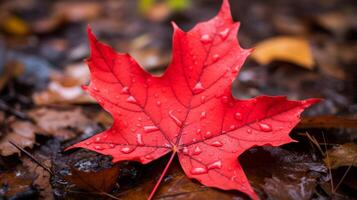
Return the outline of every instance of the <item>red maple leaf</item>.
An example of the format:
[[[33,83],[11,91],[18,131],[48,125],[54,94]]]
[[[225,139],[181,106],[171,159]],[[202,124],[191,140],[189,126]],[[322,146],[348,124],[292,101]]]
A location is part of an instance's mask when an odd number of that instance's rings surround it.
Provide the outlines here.
[[[91,72],[91,83],[83,88],[100,103],[99,104],[113,116],[114,122],[111,128],[70,148],[81,147],[112,156],[114,162],[126,160],[138,161],[145,164],[159,158],[172,151],[170,159],[162,175],[149,198],[153,195],[176,153],[183,169],[188,177],[196,179],[206,186],[214,187],[226,190],[240,190],[254,199],[258,198],[247,179],[237,157],[251,147],[264,145],[277,146],[293,141],[289,136],[289,132],[300,121],[300,113],[307,107],[317,102],[318,98],[299,101],[291,101],[283,97],[260,96],[249,100],[239,100],[234,98],[231,93],[231,85],[246,58],[251,51],[240,47],[236,35],[240,24],[232,20],[228,1],[225,0],[218,15],[209,21],[196,25],[192,30],[185,32],[180,29],[173,23],[174,32],[173,39],[173,56],[172,61],[163,75],[159,77],[154,76],[144,70],[130,55],[115,52],[112,48],[98,41],[89,29],[89,36],[91,51],[91,55],[87,62]]]

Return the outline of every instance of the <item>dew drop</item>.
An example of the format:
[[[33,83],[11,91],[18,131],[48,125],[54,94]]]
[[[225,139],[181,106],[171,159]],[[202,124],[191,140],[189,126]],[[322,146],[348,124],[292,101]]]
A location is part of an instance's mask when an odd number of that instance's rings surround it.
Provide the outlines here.
[[[212,42],[212,38],[211,37],[209,34],[203,34],[200,39],[202,43],[208,43]]]
[[[187,147],[184,147],[182,150],[183,154],[188,155],[189,153],[189,151]]]
[[[134,148],[128,147],[123,147],[123,149],[122,147],[120,151],[123,153],[128,154],[134,151]]]
[[[222,96],[221,101],[222,99],[222,103],[227,104],[228,102],[228,97],[226,96]]]
[[[150,155],[146,155],[145,158],[147,159],[151,159],[154,158]]]
[[[259,123],[259,127],[262,131],[267,132],[273,131],[272,130],[272,129],[271,125],[264,123]]]
[[[201,133],[201,129],[197,129],[196,132],[196,134],[200,134]]]
[[[191,174],[195,175],[199,175],[204,174],[208,172],[207,169],[208,168],[200,167],[196,167],[191,169]]]
[[[142,134],[137,134],[136,137],[136,141],[139,146],[143,146],[144,144]]]
[[[95,140],[97,142],[98,142],[102,139],[100,137],[96,137]]]
[[[174,115],[172,110],[170,110],[169,113],[170,118],[177,124],[177,126],[181,127],[182,126],[182,122]]]
[[[212,58],[213,60],[213,62],[217,62],[219,60],[220,56],[219,54],[214,54]]]
[[[207,138],[210,138],[212,135],[213,134],[209,131],[208,130],[205,134],[206,139]]]
[[[226,39],[230,31],[230,29],[228,28],[225,29],[219,32],[219,35],[223,40]]]
[[[239,66],[238,64],[237,67],[236,65],[233,69],[233,72],[236,73],[238,72],[240,67]]]
[[[228,128],[230,128],[230,130],[232,130],[236,129],[236,126],[234,125],[232,125]]]
[[[153,125],[148,125],[150,126],[144,126],[144,130],[146,133],[150,133],[158,130],[160,129],[158,127]]]
[[[91,144],[91,142],[85,142],[85,146],[86,144],[87,146]]]
[[[247,133],[250,134],[252,133],[252,130],[251,129],[247,129]]]
[[[93,147],[95,148],[94,149],[98,150],[102,150],[105,149],[101,146],[97,145]]]
[[[210,144],[210,145],[215,147],[219,147],[223,146],[223,143],[219,141],[215,141]]]
[[[195,86],[192,88],[194,89],[192,89],[194,94],[198,94],[204,91],[204,88],[201,82],[197,82]]]
[[[110,149],[115,148],[115,144],[111,143],[109,144],[109,148],[112,148]]]
[[[121,91],[121,93],[125,94],[129,94],[129,87],[125,86],[124,86]]]
[[[161,101],[157,101],[156,104],[159,108],[161,105]]]
[[[127,102],[132,103],[137,103],[136,99],[132,96],[129,96],[126,100]]]
[[[202,113],[201,111],[200,119],[205,119],[207,114],[204,110]]]
[[[207,166],[209,170],[210,168],[210,170],[213,169],[218,169],[222,168],[222,164],[221,160],[218,160],[212,163]]]
[[[234,116],[236,120],[242,120],[242,114],[238,112],[236,112]]]
[[[204,96],[201,96],[201,103],[205,103],[206,99],[206,96],[202,95]]]
[[[198,146],[196,146],[194,150],[193,155],[200,155],[198,154],[202,153],[202,151],[200,147]]]

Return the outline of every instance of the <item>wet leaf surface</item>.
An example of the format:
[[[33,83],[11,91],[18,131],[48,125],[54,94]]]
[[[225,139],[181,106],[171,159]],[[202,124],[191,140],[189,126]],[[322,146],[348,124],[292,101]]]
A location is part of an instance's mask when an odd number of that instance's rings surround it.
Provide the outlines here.
[[[89,56],[88,43],[85,36],[86,25],[91,24],[96,35],[119,51],[131,53],[144,68],[157,75],[162,74],[170,59],[172,27],[169,22],[174,21],[185,30],[189,30],[198,22],[207,20],[214,16],[221,2],[208,0],[191,0],[182,11],[161,4],[145,14],[140,10],[139,1],[83,0],[61,1],[27,0],[6,0],[0,2],[0,142],[10,135],[15,136],[10,125],[16,121],[29,123],[41,130],[36,132],[36,141],[32,148],[24,148],[42,162],[52,166],[53,176],[49,176],[31,161],[22,162],[26,157],[24,153],[0,157],[0,199],[49,199],[53,195],[58,199],[111,199],[107,196],[93,191],[82,190],[63,178],[70,174],[71,168],[93,173],[112,168],[112,158],[88,151],[80,150],[63,153],[63,149],[110,127],[114,119],[80,91],[80,85],[87,84],[89,79],[87,67],[82,60]],[[356,55],[357,49],[357,6],[354,0],[335,0],[323,1],[267,0],[231,1],[232,12],[234,20],[243,22],[238,36],[243,48],[254,47],[261,42],[277,37],[302,38],[309,42],[315,67],[309,71],[293,61],[276,60],[263,65],[249,58],[233,86],[232,92],[235,97],[246,99],[261,95],[285,95],[292,99],[303,99],[311,97],[319,97],[326,100],[304,113],[303,122],[289,135],[299,142],[283,146],[275,151],[270,148],[255,148],[245,153],[240,160],[251,183],[262,199],[288,199],[295,198],[330,199],[357,199],[356,167],[350,165],[351,151],[345,151],[345,147],[357,142],[355,123],[357,107],[357,59]],[[134,162],[119,162],[120,172],[113,190],[107,193],[123,199],[144,199],[154,186],[168,158],[144,166]],[[242,193],[211,189],[185,177],[175,157],[173,163],[158,192],[157,199],[244,199]],[[51,115],[44,114],[40,121],[51,124],[37,123],[27,113],[42,109],[49,111]],[[337,152],[336,160],[331,165],[339,164],[344,165],[331,170],[331,177],[326,162],[326,151],[333,156]],[[80,120],[62,119],[72,111]],[[92,123],[82,123],[83,117],[89,119]],[[57,124],[56,114],[61,118]],[[33,184],[38,176],[38,184]],[[51,184],[52,190],[46,189]],[[165,0],[158,3],[170,2]]]

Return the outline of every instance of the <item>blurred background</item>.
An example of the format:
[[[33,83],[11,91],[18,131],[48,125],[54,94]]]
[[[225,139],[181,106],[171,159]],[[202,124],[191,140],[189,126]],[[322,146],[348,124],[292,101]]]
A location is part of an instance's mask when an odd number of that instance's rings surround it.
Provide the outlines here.
[[[171,21],[175,21],[182,29],[187,31],[199,22],[207,20],[216,15],[221,3],[217,0],[138,0],[132,1],[114,0],[0,0],[0,7],[0,176],[0,197],[9,198],[25,195],[44,196],[54,193],[57,198],[65,198],[68,194],[69,180],[62,177],[70,170],[71,166],[98,169],[112,169],[109,158],[83,150],[70,155],[60,153],[63,148],[103,130],[111,124],[111,118],[97,106],[93,99],[84,93],[79,86],[89,82],[89,72],[83,61],[89,54],[86,28],[89,23],[97,37],[121,52],[128,52],[146,69],[155,74],[161,74],[170,61],[172,32]],[[274,150],[261,148],[250,151],[242,158],[243,166],[251,166],[247,173],[253,185],[262,197],[272,199],[351,198],[356,194],[357,185],[355,180],[357,156],[356,137],[357,113],[357,0],[230,0],[233,18],[242,23],[238,36],[241,45],[245,48],[255,48],[234,84],[233,93],[236,97],[244,99],[260,95],[285,95],[292,99],[303,99],[313,97],[324,98],[322,102],[305,112],[306,119],[293,133],[293,137],[303,142]],[[134,191],[149,192],[153,185],[140,174],[151,167],[161,171],[161,162],[144,167],[130,163],[120,164],[121,176],[110,189],[119,194],[126,188],[132,196],[126,199],[143,198]],[[204,191],[206,197],[231,199],[242,198],[239,194],[206,189],[187,182],[185,187],[178,187],[177,177],[183,178],[182,171],[173,173],[159,195],[165,198],[199,199]],[[47,160],[53,171],[51,175],[43,169],[40,173],[41,180],[31,173],[37,166],[27,158],[18,154],[20,150],[7,142],[11,140],[19,141],[20,146],[27,149],[40,160]],[[327,150],[337,150],[345,152],[335,157],[348,159],[334,161],[344,164],[333,166],[325,160]],[[166,197],[169,191],[180,191],[188,194]],[[292,177],[286,180],[279,170],[288,170]],[[262,159],[253,164],[247,161],[258,157]],[[275,156],[285,155],[287,160],[277,160]],[[134,184],[130,187],[122,184],[123,180]],[[276,189],[280,187],[287,191],[284,195]],[[262,167],[267,162],[277,164],[269,166]],[[308,176],[300,173],[316,172]],[[272,160],[265,160],[268,153]],[[344,175],[347,170],[349,176]]]

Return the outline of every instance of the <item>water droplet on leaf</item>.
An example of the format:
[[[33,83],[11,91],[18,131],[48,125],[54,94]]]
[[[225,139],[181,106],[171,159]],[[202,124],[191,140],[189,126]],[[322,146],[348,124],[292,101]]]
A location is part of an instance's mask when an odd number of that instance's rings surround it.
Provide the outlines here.
[[[125,86],[124,86],[121,91],[121,93],[125,94],[129,94],[129,87]]]
[[[223,146],[223,143],[219,141],[215,141],[210,144],[210,145],[215,147],[219,147]]]
[[[230,31],[230,29],[228,28],[225,29],[219,32],[219,35],[223,40],[226,39]]]
[[[127,102],[132,103],[137,103],[136,99],[132,96],[129,96],[126,100]]]
[[[147,133],[153,132],[159,130],[159,128],[153,125],[148,125],[150,126],[144,126],[144,131]]]
[[[137,134],[136,137],[136,141],[139,146],[143,146],[144,144],[142,134]]]
[[[201,82],[197,82],[195,86],[193,88],[193,92],[194,94],[198,94],[204,91],[204,88]]]
[[[202,151],[200,147],[198,146],[196,146],[193,153],[195,155],[199,155]]]
[[[202,43],[208,43],[212,42],[212,38],[211,37],[209,34],[203,34],[200,39]]]
[[[172,120],[177,124],[177,126],[181,127],[182,125],[181,119],[180,121],[175,115],[174,116],[172,109],[170,112],[169,110],[169,115]]]
[[[120,151],[123,153],[128,154],[134,151],[134,148],[128,147],[123,147],[123,149],[122,147]]]
[[[202,167],[196,167],[191,169],[191,174],[195,175],[199,175],[204,174],[208,172],[206,168]]]
[[[272,129],[271,125],[264,123],[259,123],[259,126],[260,130],[265,131],[263,132],[268,132],[272,131]]]
[[[218,169],[222,168],[222,161],[220,160],[218,160],[208,165],[208,169],[211,169],[209,170],[214,169]]]
[[[235,115],[235,119],[238,120],[242,120],[242,114],[238,112],[236,112]]]

